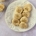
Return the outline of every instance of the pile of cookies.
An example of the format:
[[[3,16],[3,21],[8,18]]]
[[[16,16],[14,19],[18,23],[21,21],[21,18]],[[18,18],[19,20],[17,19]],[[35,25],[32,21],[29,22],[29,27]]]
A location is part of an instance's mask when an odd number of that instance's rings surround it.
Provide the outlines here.
[[[1,12],[4,10],[5,6],[5,5],[1,3],[2,2],[6,1],[4,0],[0,0],[0,13]]]
[[[23,7],[19,6],[16,7],[14,13],[14,15],[12,21],[13,25],[18,26],[21,28],[28,28],[28,21],[31,13],[30,13],[32,9],[32,8],[31,4],[25,4]]]

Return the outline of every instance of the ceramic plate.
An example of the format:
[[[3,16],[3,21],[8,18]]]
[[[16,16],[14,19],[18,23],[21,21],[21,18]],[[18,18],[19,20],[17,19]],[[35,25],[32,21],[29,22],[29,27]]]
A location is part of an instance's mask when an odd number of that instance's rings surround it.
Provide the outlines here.
[[[7,9],[5,15],[5,20],[6,22],[9,27],[10,28],[15,31],[20,32],[24,32],[29,30],[35,26],[36,19],[35,21],[36,17],[36,11],[34,5],[33,7],[33,3],[32,5],[29,1],[25,0],[20,0],[22,1],[19,0],[17,1],[16,1],[10,4]],[[28,22],[29,26],[27,29],[22,29],[18,27],[13,25],[11,21],[13,17],[13,12],[14,14],[15,7],[19,5],[20,6],[21,5],[22,6],[26,4],[26,3],[30,3],[32,6],[31,17],[29,19],[29,24]]]

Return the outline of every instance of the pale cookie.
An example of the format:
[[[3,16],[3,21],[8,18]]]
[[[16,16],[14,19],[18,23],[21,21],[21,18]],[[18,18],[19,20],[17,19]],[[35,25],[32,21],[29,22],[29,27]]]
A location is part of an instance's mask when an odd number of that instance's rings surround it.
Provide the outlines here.
[[[24,29],[28,28],[28,24],[24,23],[26,22],[21,22],[19,25],[19,27],[23,29],[24,27]]]
[[[30,12],[32,9],[32,8],[31,4],[25,4],[24,6],[24,10],[26,10]]]
[[[30,17],[30,13],[28,12],[24,12],[23,10],[22,16],[26,16],[28,19]]]
[[[19,20],[15,19],[13,19],[12,22],[13,25],[18,26],[19,26]]]
[[[16,15],[15,13],[13,18],[20,19],[21,18],[21,14],[20,13],[16,13]]]
[[[2,12],[4,10],[5,6],[4,4],[0,4],[0,12]]]
[[[15,12],[22,13],[23,9],[21,6],[17,6],[15,9]]]
[[[23,17],[19,20],[22,22],[28,23],[28,18],[24,16],[25,17]]]

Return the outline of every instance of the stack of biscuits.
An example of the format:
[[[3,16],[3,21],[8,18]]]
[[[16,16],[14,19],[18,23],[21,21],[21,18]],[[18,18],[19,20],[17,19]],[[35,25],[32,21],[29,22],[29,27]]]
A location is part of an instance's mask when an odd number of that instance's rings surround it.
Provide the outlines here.
[[[28,28],[28,21],[31,13],[32,7],[32,5],[30,4],[25,4],[25,5],[21,7],[22,6],[18,6],[15,8],[14,15],[12,21],[13,25],[18,26],[21,28]]]

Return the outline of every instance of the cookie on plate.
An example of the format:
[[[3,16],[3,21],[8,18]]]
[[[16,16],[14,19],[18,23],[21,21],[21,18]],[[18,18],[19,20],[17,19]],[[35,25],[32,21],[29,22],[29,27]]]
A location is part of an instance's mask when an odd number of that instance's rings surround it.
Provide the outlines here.
[[[28,24],[24,23],[26,22],[21,22],[19,25],[20,28],[26,28],[24,29],[28,28]]]

